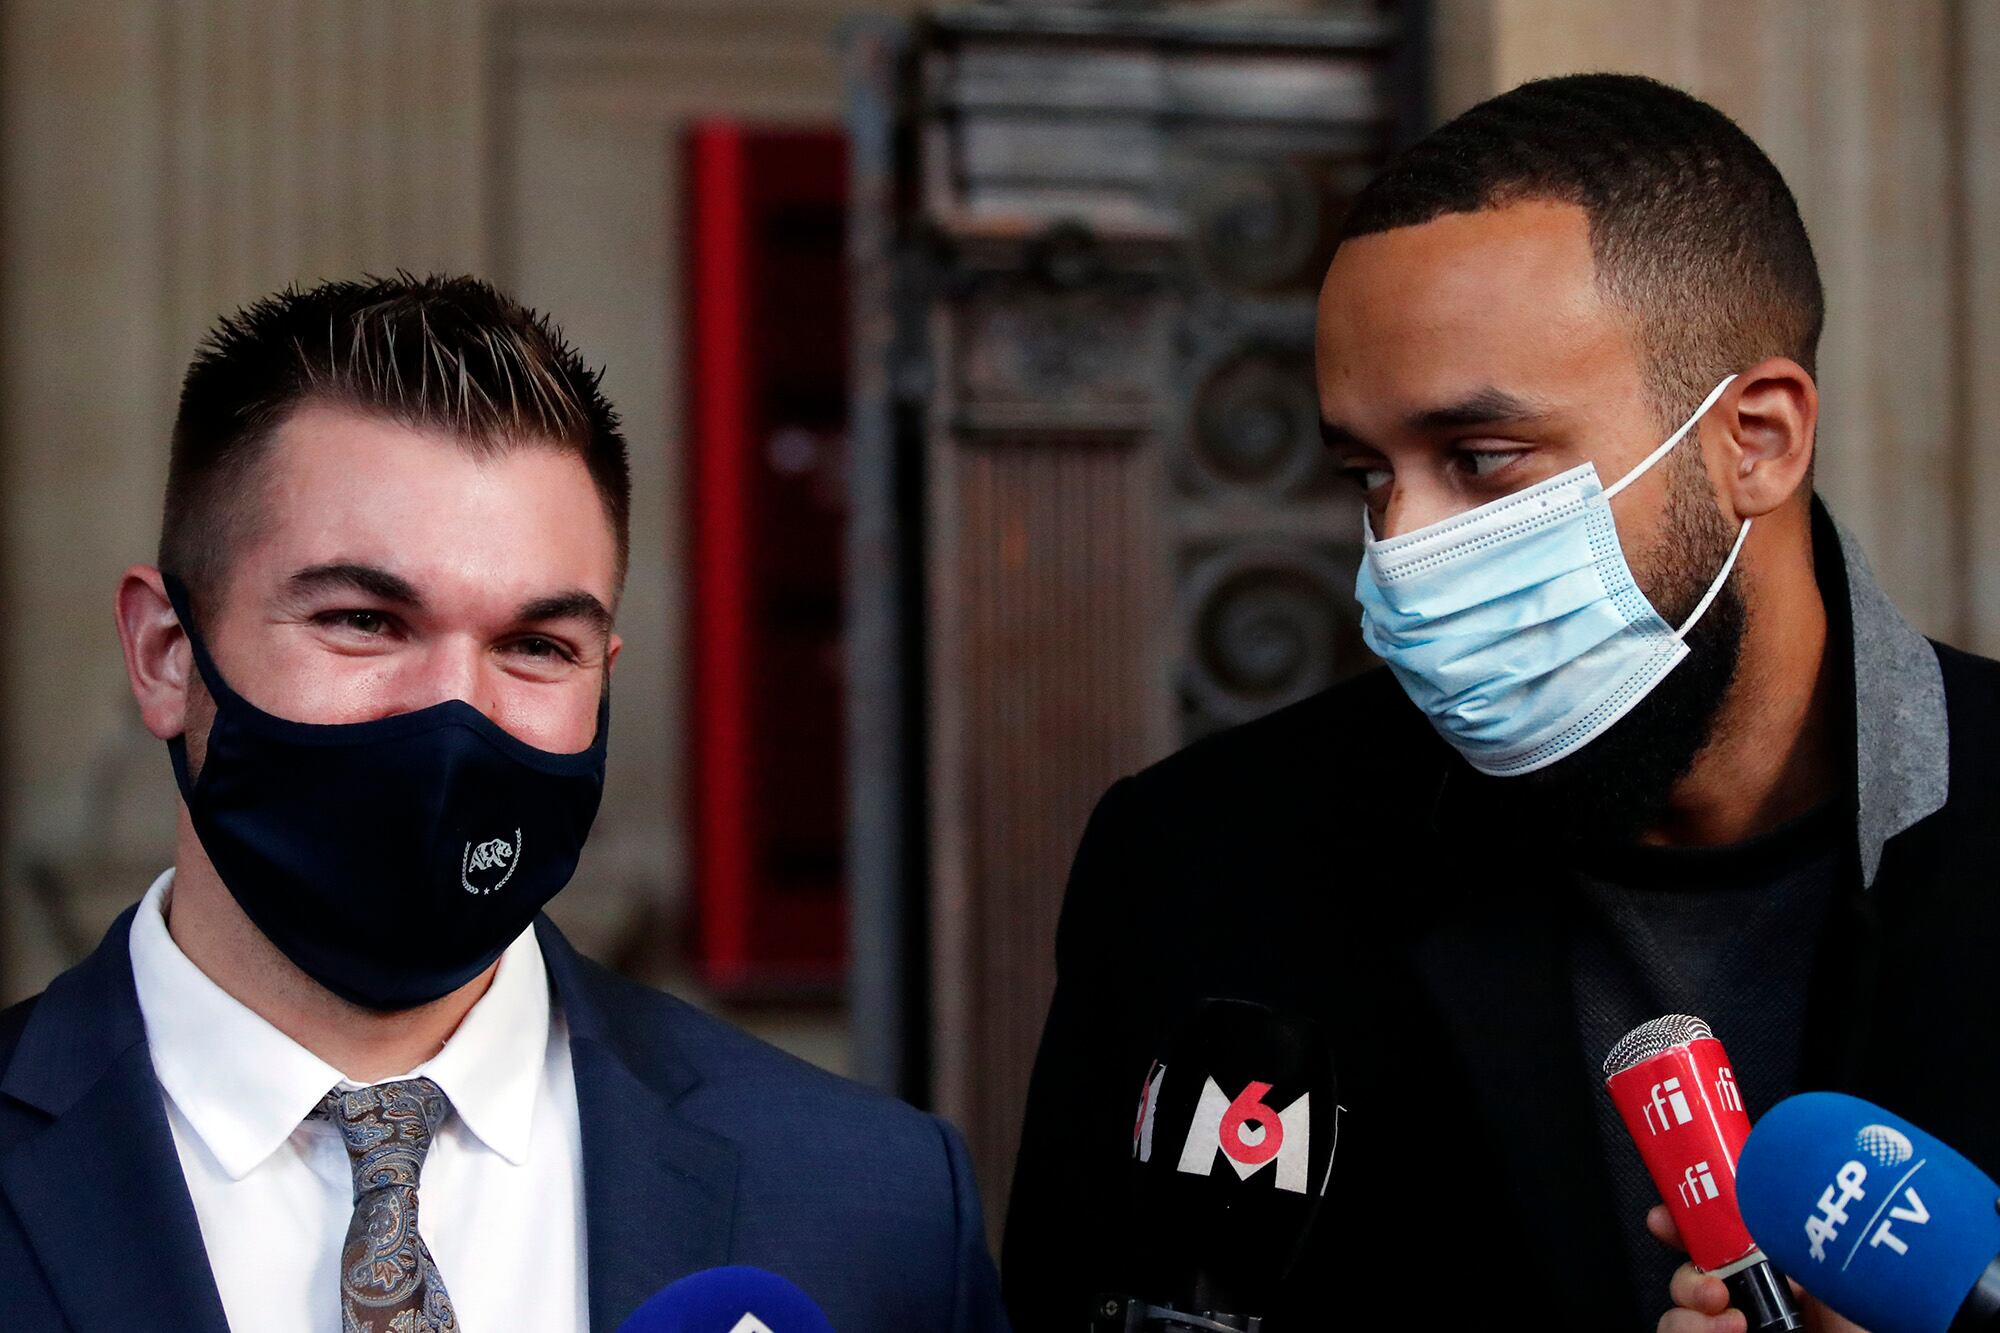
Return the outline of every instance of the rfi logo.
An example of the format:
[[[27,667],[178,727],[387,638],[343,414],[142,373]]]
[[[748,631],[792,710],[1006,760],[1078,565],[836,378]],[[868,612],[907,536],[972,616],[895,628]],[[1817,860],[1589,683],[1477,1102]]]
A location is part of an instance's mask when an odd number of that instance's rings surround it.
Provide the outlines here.
[[[1716,1085],[1718,1100],[1725,1109],[1740,1112],[1744,1111],[1744,1105],[1731,1067],[1719,1067],[1719,1075]]]
[[[1691,1122],[1692,1116],[1685,1094],[1681,1090],[1681,1080],[1676,1076],[1653,1086],[1644,1113],[1646,1123],[1655,1136]]]
[[[1678,1191],[1685,1206],[1694,1207],[1718,1198],[1718,1189],[1708,1162],[1703,1160],[1686,1169]]]

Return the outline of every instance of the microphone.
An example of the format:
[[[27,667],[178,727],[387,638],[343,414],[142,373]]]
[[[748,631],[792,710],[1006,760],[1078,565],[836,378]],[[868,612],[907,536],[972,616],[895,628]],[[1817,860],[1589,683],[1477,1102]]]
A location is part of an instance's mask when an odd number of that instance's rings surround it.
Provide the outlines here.
[[[2000,1186],[1958,1152],[1894,1114],[1852,1095],[1814,1091],[1787,1098],[1764,1115],[1743,1149],[1738,1184],[1743,1213],[1754,1235],[1810,1291],[1834,1310],[1876,1333],[1984,1333],[2000,1324]]]
[[[1140,1094],[1133,1135],[1133,1215],[1140,1299],[1110,1294],[1098,1299],[1091,1324],[1096,1333],[1200,1330],[1204,1333],[1255,1333],[1300,1254],[1330,1183],[1340,1115],[1331,1053],[1317,1025],[1247,1000],[1210,998],[1196,1004],[1149,1070]]]
[[[1802,1329],[1806,1326],[1783,1277],[1757,1247],[1737,1207],[1737,1161],[1751,1128],[1728,1056],[1703,1019],[1672,1013],[1639,1026],[1615,1044],[1605,1060],[1606,1087],[1697,1267],[1724,1280],[1733,1306],[1746,1314],[1750,1330]]]
[[[619,1333],[833,1333],[829,1320],[800,1288],[778,1275],[748,1265],[707,1269],[676,1281],[650,1297],[619,1328]]]

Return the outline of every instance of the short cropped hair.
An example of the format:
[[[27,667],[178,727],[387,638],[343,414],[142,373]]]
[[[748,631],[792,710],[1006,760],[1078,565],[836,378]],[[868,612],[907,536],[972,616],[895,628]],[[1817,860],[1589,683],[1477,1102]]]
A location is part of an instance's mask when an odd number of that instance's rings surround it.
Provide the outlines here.
[[[600,390],[601,370],[591,370],[553,322],[474,277],[399,274],[325,283],[303,290],[288,288],[220,319],[200,346],[185,377],[172,439],[159,553],[159,568],[180,578],[196,599],[222,591],[230,560],[263,521],[259,468],[280,425],[307,405],[334,405],[449,437],[461,447],[483,455],[531,445],[575,453],[585,463],[615,533],[620,584],[629,559],[630,467],[617,416]]]
[[[1664,422],[1678,425],[1721,378],[1771,356],[1787,356],[1812,373],[1824,315],[1824,298],[1814,254],[1792,193],[1767,155],[1724,113],[1679,89],[1641,76],[1599,73],[1533,80],[1475,106],[1403,151],[1355,198],[1338,237],[1346,239],[1528,200],[1573,203],[1586,212],[1599,284],[1629,319],[1655,408]]]

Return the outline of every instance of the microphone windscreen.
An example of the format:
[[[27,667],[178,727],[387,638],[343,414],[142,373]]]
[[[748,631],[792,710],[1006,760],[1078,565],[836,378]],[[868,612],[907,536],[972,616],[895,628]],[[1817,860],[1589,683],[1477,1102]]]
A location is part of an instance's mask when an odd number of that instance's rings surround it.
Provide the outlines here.
[[[1875,1333],[1946,1333],[1966,1297],[2000,1250],[2000,1187],[1961,1154],[1910,1123],[1862,1099],[1840,1093],[1814,1092],[1792,1096],[1771,1109],[1755,1127],[1742,1152],[1737,1183],[1741,1211],[1754,1238],[1780,1268],[1835,1311]]]
[[[1753,1240],[1738,1211],[1735,1195],[1736,1158],[1751,1128],[1730,1059],[1706,1023],[1693,1015],[1670,1014],[1641,1025],[1616,1044],[1605,1060],[1606,1088],[1677,1227],[1692,1260],[1706,1272],[1730,1271],[1754,1252]]]
[[[832,1333],[832,1326],[816,1304],[798,1286],[768,1271],[746,1265],[709,1269],[676,1281],[649,1298],[620,1326],[619,1333]]]
[[[1135,1185],[1133,1229],[1145,1295],[1177,1308],[1262,1316],[1295,1263],[1329,1185],[1338,1135],[1337,1091],[1330,1049],[1321,1029],[1309,1020],[1241,999],[1206,999],[1188,1011],[1150,1070],[1139,1098],[1132,1144]]]

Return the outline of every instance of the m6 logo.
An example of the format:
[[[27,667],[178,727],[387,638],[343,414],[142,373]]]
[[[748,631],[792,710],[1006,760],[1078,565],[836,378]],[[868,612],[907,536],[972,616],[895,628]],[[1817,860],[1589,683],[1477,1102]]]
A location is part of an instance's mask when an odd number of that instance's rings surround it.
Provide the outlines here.
[[[1178,1165],[1179,1172],[1209,1176],[1218,1153],[1226,1159],[1239,1178],[1244,1180],[1276,1162],[1275,1187],[1302,1194],[1308,1193],[1310,1142],[1310,1093],[1305,1093],[1280,1112],[1262,1101],[1272,1088],[1269,1083],[1252,1081],[1234,1099],[1228,1097],[1212,1077],[1206,1079]]]
[[[1151,1160],[1158,1099],[1166,1070],[1165,1065],[1155,1061],[1150,1067],[1142,1088],[1133,1134],[1133,1156],[1144,1164]]]

